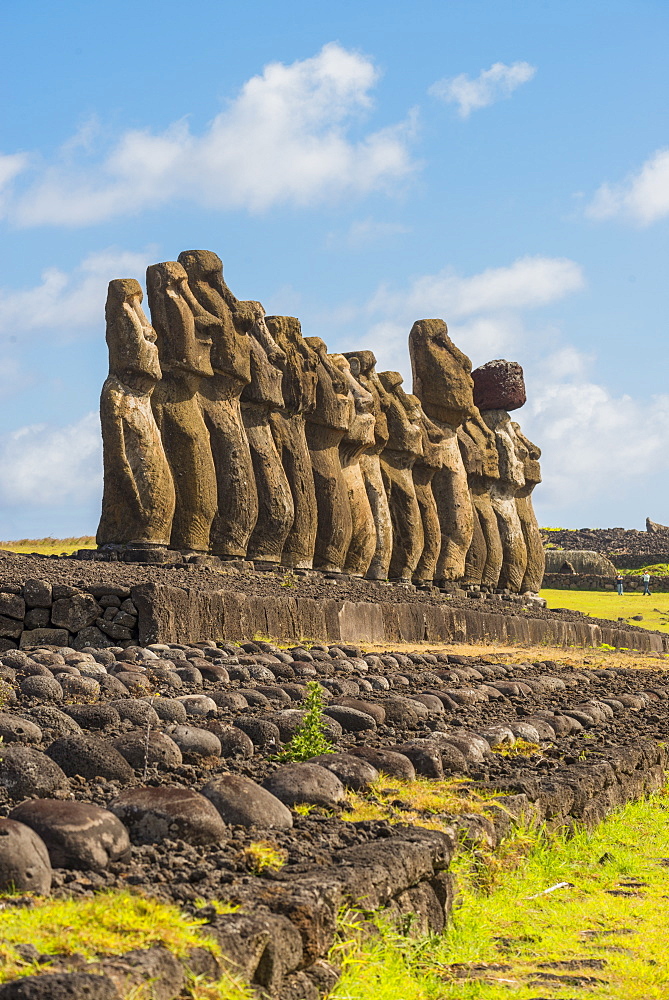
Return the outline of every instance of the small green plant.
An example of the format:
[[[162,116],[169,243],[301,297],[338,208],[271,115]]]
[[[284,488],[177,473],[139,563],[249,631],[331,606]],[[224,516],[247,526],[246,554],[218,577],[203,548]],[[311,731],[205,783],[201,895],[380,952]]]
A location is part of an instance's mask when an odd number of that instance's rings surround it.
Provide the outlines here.
[[[333,753],[333,746],[326,734],[325,723],[323,716],[323,698],[320,686],[317,682],[312,681],[307,684],[307,694],[304,704],[306,711],[304,718],[283,751],[272,759],[283,762],[295,762],[304,761],[321,754]]]
[[[246,864],[252,873],[258,875],[267,870],[278,871],[288,861],[288,852],[270,841],[263,840],[252,843],[244,849],[243,853]]]
[[[281,583],[281,587],[286,589],[293,588],[298,584],[298,578],[292,571],[288,570],[283,574],[283,578]]]

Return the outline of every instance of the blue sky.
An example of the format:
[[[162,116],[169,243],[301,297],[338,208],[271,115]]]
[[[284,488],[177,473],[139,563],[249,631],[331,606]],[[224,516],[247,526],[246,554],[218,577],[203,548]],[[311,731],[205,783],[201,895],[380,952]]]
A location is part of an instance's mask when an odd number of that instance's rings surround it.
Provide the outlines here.
[[[97,404],[106,369],[103,309],[108,279],[142,276],[146,263],[175,258],[181,249],[204,247],[219,252],[235,295],[262,300],[268,312],[299,315],[305,334],[323,336],[332,351],[371,346],[382,368],[399,368],[411,384],[405,341],[414,319],[440,315],[475,366],[498,356],[520,361],[526,372],[529,402],[516,416],[543,451],[544,482],[533,495],[541,524],[642,527],[646,515],[669,524],[669,391],[667,384],[669,181],[669,6],[664,2],[609,0],[455,0],[318,4],[282,0],[204,1],[192,8],[173,2],[51,3],[5,0],[0,17],[0,423],[0,538],[93,533],[100,513],[101,467]]]

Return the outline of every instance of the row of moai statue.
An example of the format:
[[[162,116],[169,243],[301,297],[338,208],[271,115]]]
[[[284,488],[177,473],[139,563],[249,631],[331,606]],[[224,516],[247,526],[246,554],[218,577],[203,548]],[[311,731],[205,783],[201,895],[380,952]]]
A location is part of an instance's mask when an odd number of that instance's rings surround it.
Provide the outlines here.
[[[507,412],[526,401],[521,368],[512,362],[492,362],[472,374],[470,360],[453,345],[442,319],[418,320],[409,334],[414,394],[405,393],[399,372],[377,372],[371,350],[332,355],[319,337],[303,337],[297,318],[266,315],[259,302],[236,300],[224,281],[221,259],[210,251],[185,251],[174,261],[148,266],[146,279],[151,323],[142,310],[142,289],[134,278],[110,281],[105,314],[111,370],[101,393],[101,416],[104,453],[104,494],[97,540],[101,554],[149,562],[210,555],[226,560],[247,559],[266,568],[274,565],[428,586],[462,585],[536,594],[543,578],[543,547],[529,494],[540,480],[539,450],[525,438]]]

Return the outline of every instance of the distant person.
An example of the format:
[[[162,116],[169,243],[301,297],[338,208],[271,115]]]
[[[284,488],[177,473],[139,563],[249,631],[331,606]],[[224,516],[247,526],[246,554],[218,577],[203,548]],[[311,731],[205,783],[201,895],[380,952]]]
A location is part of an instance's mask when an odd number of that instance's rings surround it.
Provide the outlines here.
[[[616,581],[617,591],[618,595],[623,596],[624,592],[623,588],[624,582],[624,578],[621,574],[617,574]]]
[[[648,572],[644,572],[642,579],[644,587],[642,596],[652,596],[649,588],[650,580],[650,575]]]

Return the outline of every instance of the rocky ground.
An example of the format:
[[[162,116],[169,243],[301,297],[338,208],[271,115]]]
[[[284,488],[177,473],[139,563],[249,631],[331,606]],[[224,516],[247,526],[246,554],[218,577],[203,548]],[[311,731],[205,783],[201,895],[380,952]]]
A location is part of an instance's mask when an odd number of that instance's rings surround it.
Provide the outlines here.
[[[562,549],[596,551],[611,557],[616,565],[625,566],[625,561],[616,560],[615,556],[649,556],[648,563],[666,561],[669,550],[669,532],[660,532],[656,533],[620,528],[596,529],[584,528],[582,529],[568,529],[542,530],[542,537],[545,544],[549,543]]]

